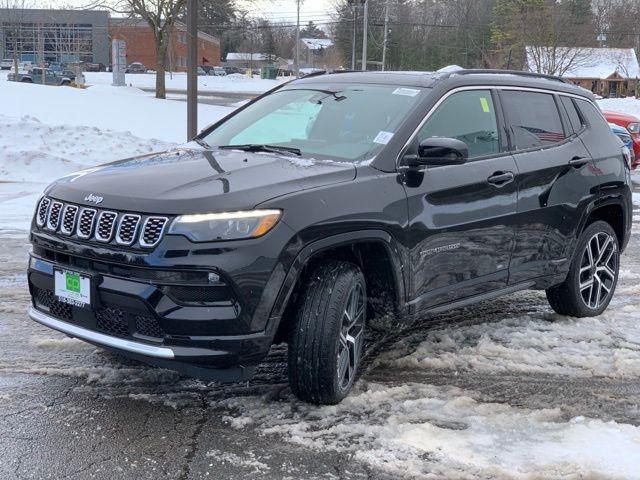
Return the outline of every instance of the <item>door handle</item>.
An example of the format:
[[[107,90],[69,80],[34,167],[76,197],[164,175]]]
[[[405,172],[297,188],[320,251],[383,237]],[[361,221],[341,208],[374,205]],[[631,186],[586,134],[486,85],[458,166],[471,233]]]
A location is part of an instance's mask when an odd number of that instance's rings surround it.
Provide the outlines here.
[[[492,176],[488,177],[487,181],[492,184],[498,186],[502,186],[513,181],[514,180],[514,176],[513,172],[507,171],[509,172],[495,172]]]
[[[572,167],[577,168],[581,167],[589,162],[589,157],[575,156],[567,163]]]

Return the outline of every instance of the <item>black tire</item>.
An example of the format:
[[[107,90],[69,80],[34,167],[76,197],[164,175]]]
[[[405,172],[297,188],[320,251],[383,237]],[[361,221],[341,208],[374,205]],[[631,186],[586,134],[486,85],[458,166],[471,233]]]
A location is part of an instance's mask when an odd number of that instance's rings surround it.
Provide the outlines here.
[[[292,391],[301,400],[316,404],[336,404],[346,397],[353,386],[362,355],[367,301],[365,277],[359,267],[349,262],[330,261],[317,267],[311,272],[303,286],[297,308],[288,353],[289,379]],[[347,321],[352,315],[354,318],[352,327]],[[353,307],[350,313],[346,311],[348,307]]]
[[[617,236],[611,226],[603,221],[596,221],[588,226],[582,233],[577,244],[568,275],[564,282],[546,290],[546,296],[553,310],[559,314],[579,317],[598,316],[608,307],[617,285],[619,266],[619,248]],[[594,256],[600,256],[594,252],[602,247],[603,259],[599,264]],[[588,243],[591,255],[587,249]],[[607,259],[606,270],[604,263]]]

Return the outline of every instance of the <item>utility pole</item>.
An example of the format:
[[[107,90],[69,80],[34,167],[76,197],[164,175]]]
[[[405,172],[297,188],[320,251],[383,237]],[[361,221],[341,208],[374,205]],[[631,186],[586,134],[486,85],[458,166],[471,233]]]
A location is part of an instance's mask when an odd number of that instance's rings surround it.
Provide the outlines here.
[[[299,76],[299,71],[300,67],[299,62],[299,58],[300,28],[300,14],[301,0],[296,0],[297,6],[297,13],[296,34],[295,57],[294,69],[296,73],[296,76]]]
[[[363,16],[364,16],[363,23],[363,36],[362,59],[362,71],[367,71],[367,42],[368,20],[368,0],[362,0],[364,5]]]
[[[385,5],[384,31],[383,43],[382,60],[382,71],[385,71],[386,67],[386,58],[388,38],[388,34],[389,12],[389,0],[386,0]]]
[[[187,56],[187,141],[191,140],[198,134],[197,119],[197,97],[198,93],[197,76],[197,56],[198,34],[197,22],[198,14],[198,0],[187,0],[187,31],[188,35]]]

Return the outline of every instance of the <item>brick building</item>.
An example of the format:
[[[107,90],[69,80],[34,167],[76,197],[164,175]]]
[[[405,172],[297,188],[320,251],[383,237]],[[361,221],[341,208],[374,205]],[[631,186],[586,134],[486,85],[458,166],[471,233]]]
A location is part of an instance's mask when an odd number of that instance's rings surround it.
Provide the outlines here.
[[[150,69],[155,69],[156,63],[155,43],[152,30],[144,20],[113,18],[109,19],[109,38],[126,40],[127,64],[134,62],[140,62]],[[185,24],[177,22],[172,31],[168,51],[167,70],[176,71],[186,71],[187,59],[187,32]],[[198,64],[217,66],[220,62],[220,44],[218,39],[203,32],[198,32]]]

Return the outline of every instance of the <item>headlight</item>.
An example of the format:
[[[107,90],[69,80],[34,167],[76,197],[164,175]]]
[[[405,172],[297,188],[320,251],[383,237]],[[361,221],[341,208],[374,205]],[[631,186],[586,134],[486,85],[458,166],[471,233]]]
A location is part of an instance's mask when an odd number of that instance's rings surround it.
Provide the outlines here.
[[[260,237],[272,229],[278,221],[281,215],[281,210],[253,210],[249,211],[243,211],[203,214],[197,214],[181,215],[174,220],[169,230],[168,234],[179,234],[184,235],[196,242],[223,240],[234,240]]]
[[[640,130],[640,123],[635,122],[633,123],[629,123],[627,126],[627,130],[631,133],[638,133]]]

